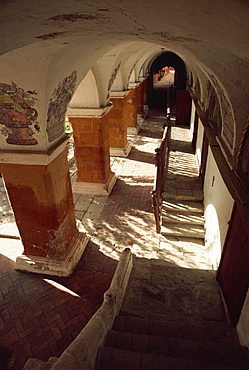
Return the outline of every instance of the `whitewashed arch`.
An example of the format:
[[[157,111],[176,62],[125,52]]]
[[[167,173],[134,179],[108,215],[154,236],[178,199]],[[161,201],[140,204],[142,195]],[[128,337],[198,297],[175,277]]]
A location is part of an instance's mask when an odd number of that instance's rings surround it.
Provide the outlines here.
[[[69,107],[72,108],[94,108],[99,107],[100,102],[99,97],[98,87],[94,76],[92,70],[89,70],[87,74],[80,84],[78,85],[77,89],[70,102]]]

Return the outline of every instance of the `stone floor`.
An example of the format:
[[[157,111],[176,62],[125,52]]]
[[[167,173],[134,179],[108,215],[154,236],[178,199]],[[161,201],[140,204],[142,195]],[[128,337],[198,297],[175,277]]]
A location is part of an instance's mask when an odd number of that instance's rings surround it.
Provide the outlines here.
[[[228,327],[222,301],[219,286],[216,280],[216,271],[212,269],[204,243],[203,191],[195,156],[192,149],[190,130],[179,127],[172,127],[169,159],[164,183],[162,227],[158,247],[150,248],[145,256],[133,245],[133,267],[120,312],[116,318],[112,330],[108,331],[106,343],[99,351],[97,362],[97,369],[101,370],[132,369],[136,370],[145,369],[151,370],[158,369],[197,370],[206,369],[249,369],[249,353],[246,347],[240,347],[235,327]]]
[[[101,304],[104,291],[108,288],[122,250],[127,247],[131,248],[136,256],[146,258],[162,258],[165,248],[161,246],[161,237],[156,234],[153,217],[150,192],[153,186],[154,172],[154,152],[161,138],[165,121],[165,116],[157,112],[150,112],[138,135],[129,137],[133,145],[132,149],[128,158],[111,158],[112,169],[117,175],[118,179],[109,197],[89,196],[74,194],[75,212],[79,228],[87,232],[91,238],[74,274],[71,278],[52,278],[48,276],[40,276],[18,272],[14,268],[15,257],[22,253],[22,246],[5,190],[1,178],[0,195],[0,208],[1,212],[0,237],[0,346],[8,347],[13,351],[12,356],[14,370],[22,369],[26,361],[30,357],[46,360],[52,356],[59,356],[62,352],[77,335]],[[75,176],[75,169],[72,161],[70,167],[72,182]],[[172,258],[176,258],[172,247]],[[180,255],[184,261],[184,251]]]
[[[185,234],[177,233],[175,228],[170,236],[160,236],[158,249],[148,259],[141,255],[136,255],[129,286],[121,310],[125,314],[149,319],[154,318],[163,318],[167,320],[192,320],[194,324],[203,321],[225,322],[225,318],[218,285],[204,245],[204,235],[200,233],[194,237],[188,237],[189,229],[194,228],[196,223],[201,221],[185,216]],[[164,185],[164,197],[167,201],[168,208],[173,207],[175,201],[190,200],[193,205],[195,199],[200,199],[200,205],[203,209],[202,201],[203,197],[196,160],[191,147],[191,134],[188,129],[179,127],[172,127],[171,132],[169,160]],[[187,213],[179,208],[174,225],[181,223],[181,218]]]
[[[110,197],[74,194],[75,213],[79,229],[88,233],[90,240],[74,274],[69,278],[58,278],[15,272],[14,265],[15,258],[22,253],[22,246],[2,180],[0,184],[0,209],[2,213],[0,225],[0,314],[0,346],[9,347],[13,352],[12,356],[14,370],[22,369],[27,359],[32,357],[47,361],[50,356],[59,356],[62,352],[77,335],[101,304],[104,291],[108,288],[119,258],[124,248],[129,247],[136,257],[148,262],[167,263],[189,269],[211,269],[209,261],[204,251],[194,244],[187,250],[184,245],[156,233],[150,192],[153,188],[155,152],[161,139],[166,118],[164,113],[155,110],[150,111],[138,135],[128,137],[133,146],[128,158],[111,158],[111,166],[118,178]],[[75,167],[72,160],[73,152],[69,150],[69,166],[72,182],[75,178]],[[189,140],[189,133],[187,129],[177,129],[176,134],[181,136],[181,140]]]

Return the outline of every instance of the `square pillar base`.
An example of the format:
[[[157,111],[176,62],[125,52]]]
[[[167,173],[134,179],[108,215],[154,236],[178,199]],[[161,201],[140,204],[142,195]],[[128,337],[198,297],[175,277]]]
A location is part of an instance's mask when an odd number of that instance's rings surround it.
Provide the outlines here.
[[[115,173],[111,172],[111,174],[109,178],[105,184],[101,183],[80,182],[75,181],[72,187],[73,193],[83,194],[100,195],[107,196],[111,193],[113,186],[114,186],[117,179]]]
[[[139,130],[140,130],[140,126],[138,125],[135,127],[127,127],[127,134],[130,135],[134,135],[138,134]]]
[[[130,143],[128,141],[126,145],[124,148],[110,147],[110,156],[116,157],[114,156],[121,157],[127,157],[129,154],[132,147]]]
[[[38,274],[43,274],[50,275],[54,276],[67,277],[71,276],[75,269],[84,251],[89,240],[89,236],[84,233],[80,233],[71,248],[70,252],[67,257],[64,261],[58,261],[43,257],[35,256],[22,255],[17,257],[15,267],[16,270],[27,272],[30,272]]]

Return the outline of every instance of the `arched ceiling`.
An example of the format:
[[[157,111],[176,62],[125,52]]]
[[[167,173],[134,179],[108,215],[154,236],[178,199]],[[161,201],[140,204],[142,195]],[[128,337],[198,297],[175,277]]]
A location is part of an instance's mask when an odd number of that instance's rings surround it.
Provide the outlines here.
[[[64,45],[69,41],[71,45],[90,45],[93,41],[95,46],[100,45],[120,42],[124,40],[145,40],[149,42],[161,44],[167,42],[197,49],[203,44],[223,49],[236,55],[241,58],[248,57],[248,44],[245,39],[245,34],[248,24],[248,0],[219,0],[215,1],[209,0],[190,1],[178,0],[172,2],[168,1],[155,0],[151,2],[147,1],[117,0],[108,1],[92,0],[88,1],[66,0],[53,0],[49,1],[37,0],[14,1],[2,0],[1,24],[2,32],[0,48],[1,54],[28,44],[38,43],[47,40],[53,41],[57,40],[57,44]]]
[[[240,131],[248,113],[249,77],[248,63],[249,59],[249,35],[248,26],[249,4],[248,0],[202,0],[196,1],[176,0],[172,2],[157,0],[152,1],[116,0],[109,1],[91,0],[82,1],[76,0],[35,0],[16,1],[12,0],[1,0],[0,31],[0,70],[1,82],[11,83],[13,81],[24,88],[33,89],[40,95],[37,107],[47,107],[47,103],[54,90],[65,76],[71,75],[72,71],[77,71],[77,85],[81,82],[90,70],[96,75],[100,73],[106,56],[114,54],[116,50],[123,67],[121,75],[125,87],[127,76],[132,65],[137,76],[142,65],[148,66],[161,52],[161,48],[177,54],[190,68],[199,72],[219,83],[231,104]],[[104,98],[107,95],[103,85],[108,86],[108,79],[101,81]],[[45,111],[39,115],[41,122],[47,120]],[[238,95],[238,85],[242,91]],[[115,70],[115,63],[111,64]]]

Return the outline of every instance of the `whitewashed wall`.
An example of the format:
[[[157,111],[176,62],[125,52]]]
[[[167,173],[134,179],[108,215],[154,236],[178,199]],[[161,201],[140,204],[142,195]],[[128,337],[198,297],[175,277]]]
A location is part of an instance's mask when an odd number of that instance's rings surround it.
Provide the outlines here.
[[[205,245],[210,255],[210,259],[214,269],[217,269],[220,260],[221,254],[224,244],[230,218],[233,206],[233,200],[222,178],[210,148],[209,148],[206,171],[204,182],[204,203],[205,225]],[[202,123],[199,118],[199,121],[196,148],[196,155],[199,167],[201,163],[201,154],[204,130]],[[192,117],[194,117],[194,109],[192,109]]]
[[[220,259],[228,228],[228,223],[230,219],[234,201],[229,192],[220,174],[212,153],[209,148],[204,186],[204,203],[205,225],[205,243],[210,255],[210,259],[213,265],[214,269],[217,269]]]

